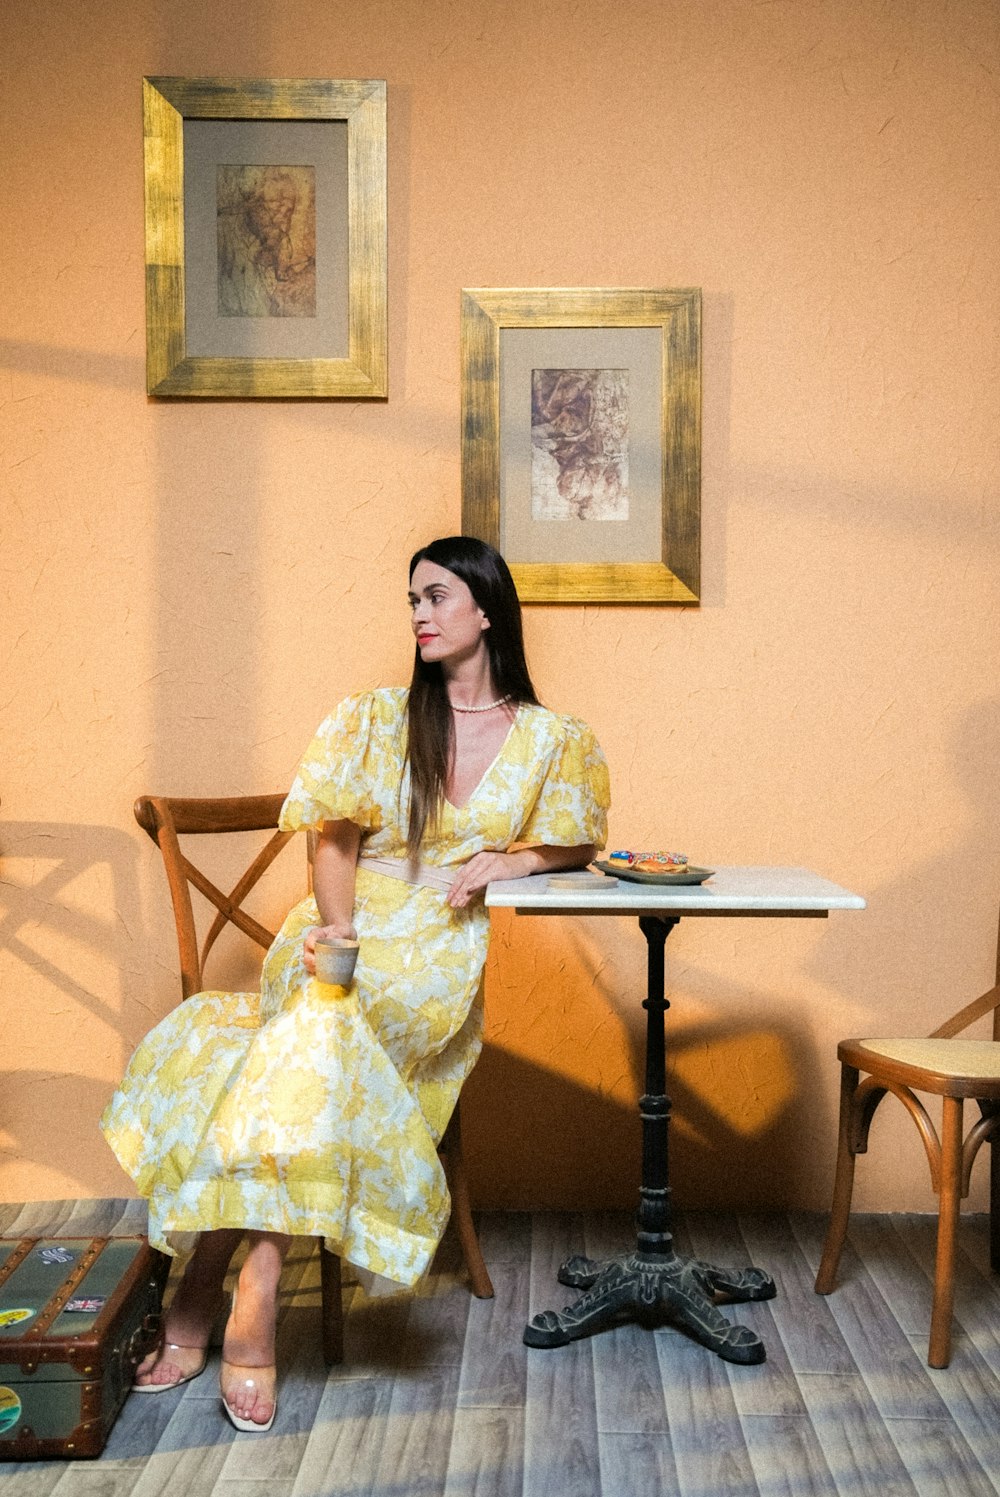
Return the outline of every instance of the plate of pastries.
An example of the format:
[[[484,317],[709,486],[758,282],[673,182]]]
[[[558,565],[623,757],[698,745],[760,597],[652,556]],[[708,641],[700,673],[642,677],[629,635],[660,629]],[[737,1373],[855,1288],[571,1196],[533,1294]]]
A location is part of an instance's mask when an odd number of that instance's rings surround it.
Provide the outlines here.
[[[594,862],[596,867],[609,876],[635,882],[666,885],[698,885],[711,877],[715,870],[690,864],[687,855],[675,852],[618,850],[610,853],[606,859]]]

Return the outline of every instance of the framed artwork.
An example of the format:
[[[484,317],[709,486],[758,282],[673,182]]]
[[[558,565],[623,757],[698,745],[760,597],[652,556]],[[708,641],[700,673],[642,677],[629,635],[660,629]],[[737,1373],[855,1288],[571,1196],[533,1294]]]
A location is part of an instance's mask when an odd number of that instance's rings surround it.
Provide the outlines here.
[[[147,78],[142,82],[144,99],[147,392],[158,397],[385,397],[387,393],[387,292],[386,89],[383,81]]]
[[[698,603],[700,582],[700,291],[693,289],[465,289],[461,301],[462,530],[497,546],[508,561],[523,602]]]

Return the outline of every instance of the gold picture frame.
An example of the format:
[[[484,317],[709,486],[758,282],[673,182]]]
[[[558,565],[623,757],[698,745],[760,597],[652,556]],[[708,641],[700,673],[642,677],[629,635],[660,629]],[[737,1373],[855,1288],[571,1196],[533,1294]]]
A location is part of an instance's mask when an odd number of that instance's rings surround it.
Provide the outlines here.
[[[461,298],[461,446],[463,531],[505,551],[522,601],[551,603],[698,604],[700,587],[701,293],[696,289],[464,289]],[[587,334],[583,358],[589,366],[625,365],[611,372],[624,382],[636,349],[633,388],[645,404],[647,436],[632,443],[648,472],[645,528],[639,560],[600,554],[603,546],[621,551],[627,526],[573,525],[532,519],[519,496],[516,523],[513,499],[507,499],[508,450],[518,452],[518,492],[525,486],[525,453],[531,453],[534,376],[560,373],[559,369],[532,371],[532,343],[511,339],[508,330],[578,329]],[[518,552],[576,547],[585,533],[589,559],[522,559]],[[557,344],[549,354],[542,339],[537,345],[542,359],[580,358],[573,343]],[[517,396],[513,407],[505,387],[507,365],[517,368]],[[600,375],[602,368],[562,369],[563,374]]]
[[[387,393],[387,244],[386,87],[382,80],[316,80],[147,77],[143,80],[147,353],[147,392],[156,397],[385,397]],[[334,223],[339,245],[336,274],[322,279],[314,257],[311,274],[324,308],[335,303],[336,339],[313,311],[290,316],[230,316],[227,324],[208,315],[193,334],[192,309],[214,295],[214,227],[201,232],[200,262],[190,259],[195,247],[185,244],[185,205],[191,203],[192,182],[185,182],[185,130],[206,129],[200,122],[226,122],[245,131],[287,130],[289,122],[309,127],[322,173],[328,154],[338,156],[338,202],[323,205],[324,221]],[[219,336],[219,353],[212,347],[213,326],[227,335],[242,320],[255,352],[232,353],[226,336]],[[205,224],[214,223],[215,189],[210,166],[201,168],[210,198]],[[271,138],[289,141],[284,155],[298,158],[303,131]],[[188,284],[190,268],[198,262],[201,284]],[[313,247],[320,195],[314,192]],[[290,168],[293,173],[316,171],[309,164]],[[280,143],[269,158],[284,160]],[[226,165],[217,171],[259,170]],[[237,160],[255,160],[252,147]],[[269,166],[261,170],[279,173],[287,167]]]

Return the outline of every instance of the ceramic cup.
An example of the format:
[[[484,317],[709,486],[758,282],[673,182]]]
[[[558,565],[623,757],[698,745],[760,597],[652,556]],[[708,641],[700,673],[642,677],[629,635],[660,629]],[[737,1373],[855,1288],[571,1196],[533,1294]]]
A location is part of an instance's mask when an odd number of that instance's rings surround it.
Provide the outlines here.
[[[315,948],[316,978],[322,982],[347,988],[352,980],[358,955],[359,941],[345,938],[334,938],[316,941]]]

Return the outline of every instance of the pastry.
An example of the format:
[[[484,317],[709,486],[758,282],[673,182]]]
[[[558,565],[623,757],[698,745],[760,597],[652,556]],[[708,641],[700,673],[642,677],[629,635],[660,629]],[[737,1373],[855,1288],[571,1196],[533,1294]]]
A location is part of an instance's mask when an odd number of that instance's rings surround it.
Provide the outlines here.
[[[669,852],[654,852],[637,855],[636,861],[630,865],[638,872],[666,874],[679,874],[687,871],[688,863],[687,855]]]

